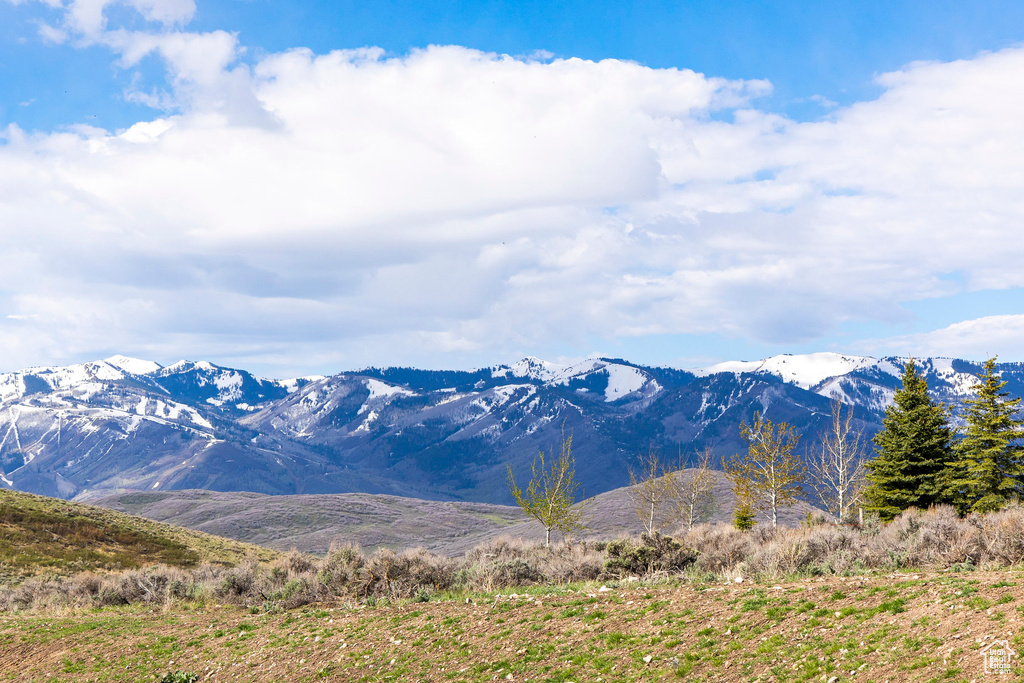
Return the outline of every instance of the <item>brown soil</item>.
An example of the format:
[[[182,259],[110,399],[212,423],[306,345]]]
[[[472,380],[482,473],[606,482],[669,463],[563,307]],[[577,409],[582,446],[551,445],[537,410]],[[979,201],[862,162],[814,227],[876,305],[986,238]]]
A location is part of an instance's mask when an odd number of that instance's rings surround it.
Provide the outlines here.
[[[153,681],[172,670],[193,673],[202,681],[603,681],[692,680],[735,681],[1023,681],[1019,674],[985,675],[980,649],[995,639],[1007,639],[1015,651],[1024,643],[1024,573],[1013,571],[960,573],[941,572],[845,578],[809,579],[770,584],[645,585],[626,582],[607,590],[597,585],[576,589],[531,589],[528,594],[504,594],[381,606],[321,605],[281,613],[255,614],[239,607],[98,610],[65,615],[31,614],[0,616],[0,680]]]

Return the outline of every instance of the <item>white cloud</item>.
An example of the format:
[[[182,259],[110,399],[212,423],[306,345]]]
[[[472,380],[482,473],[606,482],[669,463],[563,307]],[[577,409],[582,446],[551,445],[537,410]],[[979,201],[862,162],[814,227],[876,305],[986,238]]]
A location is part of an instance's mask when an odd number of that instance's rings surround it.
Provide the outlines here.
[[[959,322],[938,330],[918,334],[906,335],[888,339],[866,341],[861,345],[869,352],[906,355],[921,357],[934,356],[949,356],[965,358],[985,359],[997,354],[1007,360],[1014,360],[1024,357],[1024,313],[990,316]]]
[[[952,294],[959,286],[945,277],[955,270],[969,289],[1022,287],[1024,156],[1024,50],[1012,49],[959,62],[914,64],[879,79],[886,91],[876,100],[836,109],[821,122],[799,123],[757,110],[757,97],[771,86],[610,60],[512,58],[456,47],[433,47],[395,58],[373,49],[316,54],[300,49],[243,62],[243,50],[231,33],[129,32],[97,23],[105,3],[69,6],[84,17],[67,23],[115,51],[125,67],[155,53],[168,65],[167,92],[137,93],[167,109],[161,116],[115,133],[85,127],[44,135],[8,128],[0,143],[0,214],[5,262],[21,264],[0,274],[3,315],[23,317],[0,328],[0,348],[11,363],[41,363],[38,353],[72,356],[98,349],[207,356],[220,353],[275,362],[293,349],[347,366],[371,362],[447,362],[438,358],[490,358],[542,346],[592,347],[594,338],[667,333],[723,332],[761,341],[792,343],[818,339],[846,320],[897,321],[907,316],[897,302]],[[192,3],[136,5],[152,20],[173,24],[191,17]]]
[[[45,4],[66,9],[64,22],[67,29],[88,39],[95,38],[104,32],[107,27],[105,12],[108,7],[118,4],[128,6],[135,10],[147,21],[160,23],[165,26],[183,25],[192,19],[196,8],[194,0],[71,0],[67,3],[51,0]]]

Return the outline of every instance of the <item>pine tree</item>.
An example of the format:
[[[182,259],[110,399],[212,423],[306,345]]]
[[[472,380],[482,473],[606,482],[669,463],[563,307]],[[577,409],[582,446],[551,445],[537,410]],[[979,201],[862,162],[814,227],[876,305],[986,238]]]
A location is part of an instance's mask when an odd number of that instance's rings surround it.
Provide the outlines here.
[[[754,507],[749,502],[743,501],[738,503],[734,511],[733,523],[736,529],[743,531],[751,530],[756,523]]]
[[[954,458],[952,447],[953,433],[948,424],[948,411],[945,405],[933,401],[928,395],[926,382],[911,359],[905,366],[902,378],[902,387],[895,392],[893,404],[887,408],[882,430],[874,438],[876,458],[867,463],[869,485],[865,492],[866,508],[877,513],[882,520],[889,521],[905,509],[914,506],[922,509],[934,504],[949,502],[949,470]]]
[[[965,401],[967,408],[965,412],[966,426],[963,437],[956,445],[956,471],[950,486],[962,511],[987,512],[1003,508],[1012,500],[1020,496],[1024,485],[1024,464],[1020,446],[1016,443],[1021,436],[1021,419],[1015,418],[1021,398],[1008,399],[1008,392],[1002,391],[1006,384],[996,373],[996,357],[985,362],[975,397]]]

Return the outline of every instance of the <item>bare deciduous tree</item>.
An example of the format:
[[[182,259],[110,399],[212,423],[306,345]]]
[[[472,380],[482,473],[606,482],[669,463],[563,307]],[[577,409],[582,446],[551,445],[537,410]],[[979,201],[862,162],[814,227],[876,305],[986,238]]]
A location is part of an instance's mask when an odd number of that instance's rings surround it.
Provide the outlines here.
[[[853,427],[853,406],[849,407],[843,416],[842,404],[837,397],[832,397],[830,430],[824,435],[818,448],[808,455],[808,482],[816,497],[823,507],[839,521],[849,518],[851,508],[858,503],[865,480],[864,455],[862,444],[862,434]]]
[[[664,513],[664,508],[673,498],[676,491],[675,480],[677,473],[664,465],[655,450],[650,449],[646,455],[640,456],[640,469],[639,473],[630,468],[630,486],[629,493],[636,513],[647,533],[652,535],[657,531],[656,519],[658,512]]]
[[[675,473],[673,479],[677,517],[688,531],[695,525],[708,520],[714,513],[717,504],[712,493],[716,477],[713,466],[713,449],[709,446],[698,452],[690,462],[681,464],[685,466]]]

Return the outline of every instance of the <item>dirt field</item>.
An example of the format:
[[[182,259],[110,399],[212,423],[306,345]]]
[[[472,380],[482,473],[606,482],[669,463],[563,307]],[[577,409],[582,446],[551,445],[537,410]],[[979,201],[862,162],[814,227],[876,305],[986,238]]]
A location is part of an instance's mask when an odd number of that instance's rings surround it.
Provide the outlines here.
[[[1008,675],[985,674],[981,649],[995,639],[1008,639],[1010,647],[1024,653],[1024,571],[901,574],[851,578],[808,579],[777,584],[644,585],[638,582],[565,588],[534,588],[524,593],[375,606],[324,605],[287,612],[257,613],[235,606],[150,611],[137,608],[106,609],[73,614],[0,616],[0,681],[155,681],[172,671],[196,674],[201,681],[584,681],[706,680],[711,681],[1024,681],[1024,665]]]

